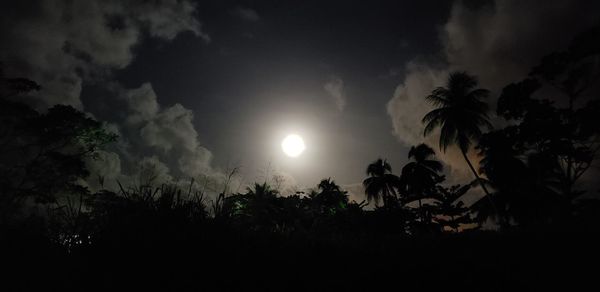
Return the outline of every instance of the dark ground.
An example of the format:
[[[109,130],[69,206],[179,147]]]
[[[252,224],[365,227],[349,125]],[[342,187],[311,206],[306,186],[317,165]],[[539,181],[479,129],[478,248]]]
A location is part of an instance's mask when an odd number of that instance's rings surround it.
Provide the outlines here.
[[[158,289],[171,291],[186,290],[225,291],[309,291],[338,290],[369,291],[414,289],[441,290],[511,291],[525,289],[536,290],[562,288],[572,291],[595,289],[590,284],[597,285],[600,255],[597,235],[589,232],[536,233],[518,232],[476,232],[430,238],[411,238],[392,236],[353,236],[315,240],[305,237],[285,236],[223,230],[213,226],[202,231],[188,234],[162,230],[152,234],[127,236],[78,247],[69,252],[43,237],[37,237],[31,232],[4,229],[2,233],[3,291],[110,290],[135,290]]]

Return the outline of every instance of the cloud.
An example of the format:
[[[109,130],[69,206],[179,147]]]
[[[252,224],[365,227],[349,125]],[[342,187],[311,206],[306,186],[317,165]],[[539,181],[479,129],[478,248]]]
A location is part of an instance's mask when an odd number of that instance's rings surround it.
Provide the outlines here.
[[[110,104],[118,102],[124,106],[111,108],[113,119],[107,123],[107,128],[121,137],[105,151],[99,151],[97,159],[88,159],[87,164],[92,174],[84,184],[94,191],[104,187],[115,190],[119,180],[127,187],[151,182],[154,185],[176,181],[180,178],[185,180],[202,175],[215,181],[223,178],[223,174],[211,167],[212,153],[199,143],[198,134],[193,125],[193,112],[180,104],[163,106],[158,103],[157,96],[150,83],[145,83],[137,88],[125,88],[113,80],[113,73],[128,66],[134,59],[134,47],[139,45],[144,35],[167,42],[186,31],[208,42],[211,38],[201,30],[194,2],[185,0],[128,1],[102,0],[89,1],[44,0],[40,1],[2,2],[0,9],[2,15],[0,33],[0,59],[3,63],[6,75],[30,78],[41,84],[43,89],[37,96],[32,96],[31,101],[41,110],[56,104],[68,104],[83,110],[84,106],[81,100],[81,90],[84,85],[93,84],[102,87],[109,93],[101,103]]]
[[[443,30],[444,52],[451,69],[467,70],[479,76],[481,83],[492,90],[497,91],[510,82],[523,78],[529,71],[544,55],[565,48],[577,33],[597,23],[600,15],[598,1],[564,1],[556,0],[544,1],[543,5],[537,1],[497,0],[477,9],[470,8],[460,2],[456,3],[451,10],[451,15]]]
[[[119,155],[113,152],[101,150],[97,152],[97,157],[93,158],[88,158],[85,164],[92,175],[88,178],[87,185],[94,191],[103,188],[106,182],[115,186],[116,181],[120,179],[121,171],[121,161]]]
[[[424,99],[435,87],[443,85],[448,73],[454,70],[464,70],[479,77],[481,87],[493,90],[489,102],[494,108],[499,91],[506,84],[523,79],[532,67],[537,64],[542,56],[565,47],[576,33],[592,25],[598,20],[599,13],[590,13],[590,11],[600,11],[594,1],[545,1],[543,5],[536,1],[497,0],[471,8],[458,0],[453,6],[448,20],[441,30],[440,39],[443,45],[440,54],[445,57],[444,62],[436,63],[418,61],[420,57],[408,63],[405,69],[406,73],[404,81],[397,86],[393,96],[386,106],[393,125],[393,133],[399,141],[408,146],[423,142],[437,147],[438,136],[434,135],[424,139],[421,119],[431,108]],[[446,154],[437,154],[450,168],[451,173],[468,180],[472,177],[464,161],[456,149],[450,149]],[[471,158],[477,162],[474,153],[470,153]]]
[[[131,12],[131,17],[147,27],[150,34],[155,37],[168,40],[172,40],[180,33],[184,31],[189,31],[201,38],[206,42],[210,42],[210,36],[201,30],[201,24],[195,16],[196,10],[196,5],[190,1],[169,0],[155,1],[148,1],[138,0],[134,6],[136,8]]]
[[[110,124],[109,128],[112,132],[119,133],[120,137],[118,142],[105,151],[101,151],[98,159],[86,161],[92,175],[87,184],[92,190],[99,190],[102,186],[94,180],[98,178],[103,178],[105,188],[114,190],[119,188],[117,181],[122,183],[124,187],[133,187],[143,185],[157,186],[164,183],[175,184],[187,188],[194,179],[196,188],[204,188],[209,199],[224,188],[223,183],[227,179],[223,171],[212,167],[212,153],[200,144],[198,134],[193,125],[193,115],[192,111],[177,103],[170,106],[161,106],[157,101],[157,96],[150,83],[145,83],[137,88],[127,89],[115,84],[110,87],[111,93],[124,101],[125,106],[113,109],[114,112],[123,111],[115,116],[126,116],[125,120],[120,120]],[[236,186],[240,184],[239,178],[235,176],[230,179],[230,184]]]
[[[139,42],[144,32],[157,39],[171,40],[180,33],[187,31],[208,41],[208,35],[201,30],[201,25],[195,16],[196,7],[189,1],[166,0],[154,1],[124,1],[108,0],[76,1],[60,0],[54,1],[43,0],[39,1],[5,1],[0,4],[1,17],[0,40],[0,59],[3,63],[6,74],[10,76],[25,76],[36,81],[42,85],[42,91],[33,99],[40,109],[56,104],[67,104],[83,109],[80,97],[83,82],[96,81],[110,75],[112,70],[121,69],[130,64],[134,57],[132,50]]]
[[[157,101],[157,97],[150,83],[146,83],[135,89],[131,89],[121,93],[122,97],[126,100],[130,110],[131,114],[129,117],[130,122],[134,123],[139,120],[145,120],[150,118],[154,116],[158,113],[159,109],[159,105]]]
[[[154,186],[172,182],[173,178],[171,177],[169,167],[164,163],[156,156],[151,156],[149,157],[144,157],[139,161],[135,172],[133,177],[137,179],[137,183],[141,186]]]
[[[329,80],[323,85],[324,89],[333,100],[339,113],[342,112],[346,105],[346,99],[344,93],[344,82],[340,77],[336,76],[330,76]]]
[[[424,100],[424,97],[428,95],[434,87],[443,85],[444,80],[447,75],[447,71],[434,69],[426,65],[410,62],[406,68],[407,73],[404,82],[397,86],[395,90],[392,98],[387,105],[387,113],[392,118],[393,134],[402,142],[407,146],[417,145],[423,141],[423,129],[421,122],[424,115],[432,109]]]
[[[177,103],[169,107],[162,107],[158,104],[156,95],[150,83],[144,83],[139,88],[129,89],[120,89],[117,94],[127,101],[128,110],[127,120],[120,125],[121,132],[125,133],[129,143],[129,152],[138,153],[143,153],[151,150],[177,168],[177,172],[182,176],[195,177],[201,174],[212,172],[210,165],[212,155],[210,151],[200,145],[198,134],[193,125],[193,112],[182,105]]]
[[[230,12],[234,15],[245,21],[252,22],[256,22],[260,20],[260,17],[256,11],[250,8],[247,8],[239,6]]]

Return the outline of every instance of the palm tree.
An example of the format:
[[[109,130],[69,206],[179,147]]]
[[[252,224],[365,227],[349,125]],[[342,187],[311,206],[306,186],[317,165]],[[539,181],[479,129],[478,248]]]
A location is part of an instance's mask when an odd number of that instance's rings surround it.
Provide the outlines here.
[[[255,183],[253,187],[248,187],[246,190],[246,194],[240,198],[239,211],[238,213],[250,223],[250,228],[272,230],[277,227],[277,223],[281,222],[282,214],[281,209],[278,203],[278,192],[265,182],[261,184]]]
[[[420,191],[432,187],[444,177],[438,174],[443,170],[442,163],[431,158],[435,155],[434,150],[425,144],[419,144],[421,145],[411,147],[407,158],[413,158],[413,161],[404,166],[401,177],[403,182],[407,184],[405,187]]]
[[[257,183],[254,184],[254,188],[247,187],[247,194],[251,196],[253,196],[261,198],[268,198],[275,197],[278,193],[278,192],[265,182],[265,183],[261,184]]]
[[[341,192],[341,190],[340,186],[335,183],[335,181],[330,178],[326,178],[328,179],[322,179],[318,185],[318,189],[319,189],[323,192]]]
[[[363,185],[365,188],[365,192],[368,201],[374,200],[377,204],[381,198],[384,200],[384,204],[389,203],[391,198],[397,199],[397,193],[395,189],[399,186],[400,178],[392,173],[392,169],[390,164],[385,160],[379,159],[368,165],[366,172],[369,177],[363,181]]]
[[[477,88],[478,83],[475,77],[470,75],[465,72],[453,72],[449,76],[446,87],[439,87],[432,91],[431,95],[426,97],[427,101],[437,108],[424,115],[422,122],[426,124],[423,135],[427,136],[437,128],[440,128],[439,148],[445,152],[448,146],[454,144],[458,145],[464,158],[475,177],[488,197],[491,195],[467,156],[467,153],[473,140],[477,140],[482,134],[481,127],[493,128],[487,117],[488,105],[483,100],[489,96],[489,91],[485,89]]]
[[[321,180],[317,187],[321,192],[314,192],[311,197],[313,201],[318,208],[319,212],[322,213],[335,214],[339,210],[346,209],[348,204],[348,199],[347,192],[342,190],[340,186],[335,183],[335,181],[330,178]]]
[[[434,150],[425,144],[419,144],[421,145],[411,147],[408,157],[414,160],[403,167],[401,177],[401,190],[408,195],[413,200],[418,200],[420,210],[422,211],[422,199],[427,198],[427,192],[431,196],[434,192],[431,191],[437,183],[441,182],[444,178],[443,176],[439,175],[443,168],[442,163],[436,160],[430,158],[435,155]],[[422,212],[421,219],[424,220],[426,216]]]

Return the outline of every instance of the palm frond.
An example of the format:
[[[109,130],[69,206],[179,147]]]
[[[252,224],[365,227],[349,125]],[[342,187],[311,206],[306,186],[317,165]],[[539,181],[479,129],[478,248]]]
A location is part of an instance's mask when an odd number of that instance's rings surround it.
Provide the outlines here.
[[[423,117],[422,122],[422,123],[426,124],[425,128],[424,129],[424,136],[428,135],[432,132],[438,127],[444,124],[447,111],[445,108],[440,108],[442,109],[437,109],[430,112]]]
[[[454,123],[447,121],[447,122],[443,124],[440,133],[439,143],[439,147],[441,151],[445,152],[448,146],[457,142],[458,131],[457,130],[454,124]]]
[[[447,89],[442,87],[437,87],[439,88],[434,89],[430,95],[426,96],[426,101],[430,103],[432,105],[436,107],[438,107],[447,106],[450,102],[449,97],[450,93]]]
[[[454,92],[458,92],[463,93],[465,89],[467,90],[473,88],[477,86],[478,82],[476,77],[471,75],[464,71],[458,71],[450,73],[447,83],[447,87],[449,91]]]

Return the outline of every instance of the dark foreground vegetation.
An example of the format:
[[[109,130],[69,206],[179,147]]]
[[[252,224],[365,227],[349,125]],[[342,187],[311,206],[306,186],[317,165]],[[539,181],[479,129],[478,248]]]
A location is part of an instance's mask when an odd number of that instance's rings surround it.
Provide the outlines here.
[[[600,104],[598,86],[600,40],[597,30],[584,33],[565,51],[546,56],[525,80],[504,87],[495,110],[506,126],[494,129],[488,115],[487,90],[477,88],[477,79],[463,72],[450,73],[446,86],[435,89],[424,99],[436,108],[423,118],[425,135],[440,130],[439,150],[457,146],[473,174],[473,181],[464,185],[448,185],[431,146],[418,144],[409,151],[410,162],[395,176],[389,163],[379,158],[368,166],[364,187],[369,203],[380,202],[374,209],[365,209],[367,203],[350,201],[345,191],[331,179],[324,179],[312,190],[283,195],[268,182],[257,183],[240,193],[220,192],[214,200],[206,199],[208,194],[191,181],[189,188],[174,184],[157,186],[121,182],[119,190],[103,190],[93,193],[79,182],[89,176],[84,159],[93,159],[97,150],[118,139],[94,120],[72,107],[57,105],[41,113],[19,101],[20,97],[40,89],[39,85],[26,79],[2,78],[0,163],[0,250],[3,269],[0,285],[10,290],[136,290],[161,288],[167,290],[332,290],[433,289],[461,289],[490,291],[559,288],[578,290],[593,283],[598,271],[600,245],[596,238],[600,225],[596,158],[599,147]],[[482,193],[483,197],[468,207],[462,199],[468,193]],[[467,154],[475,148],[478,157]]]

